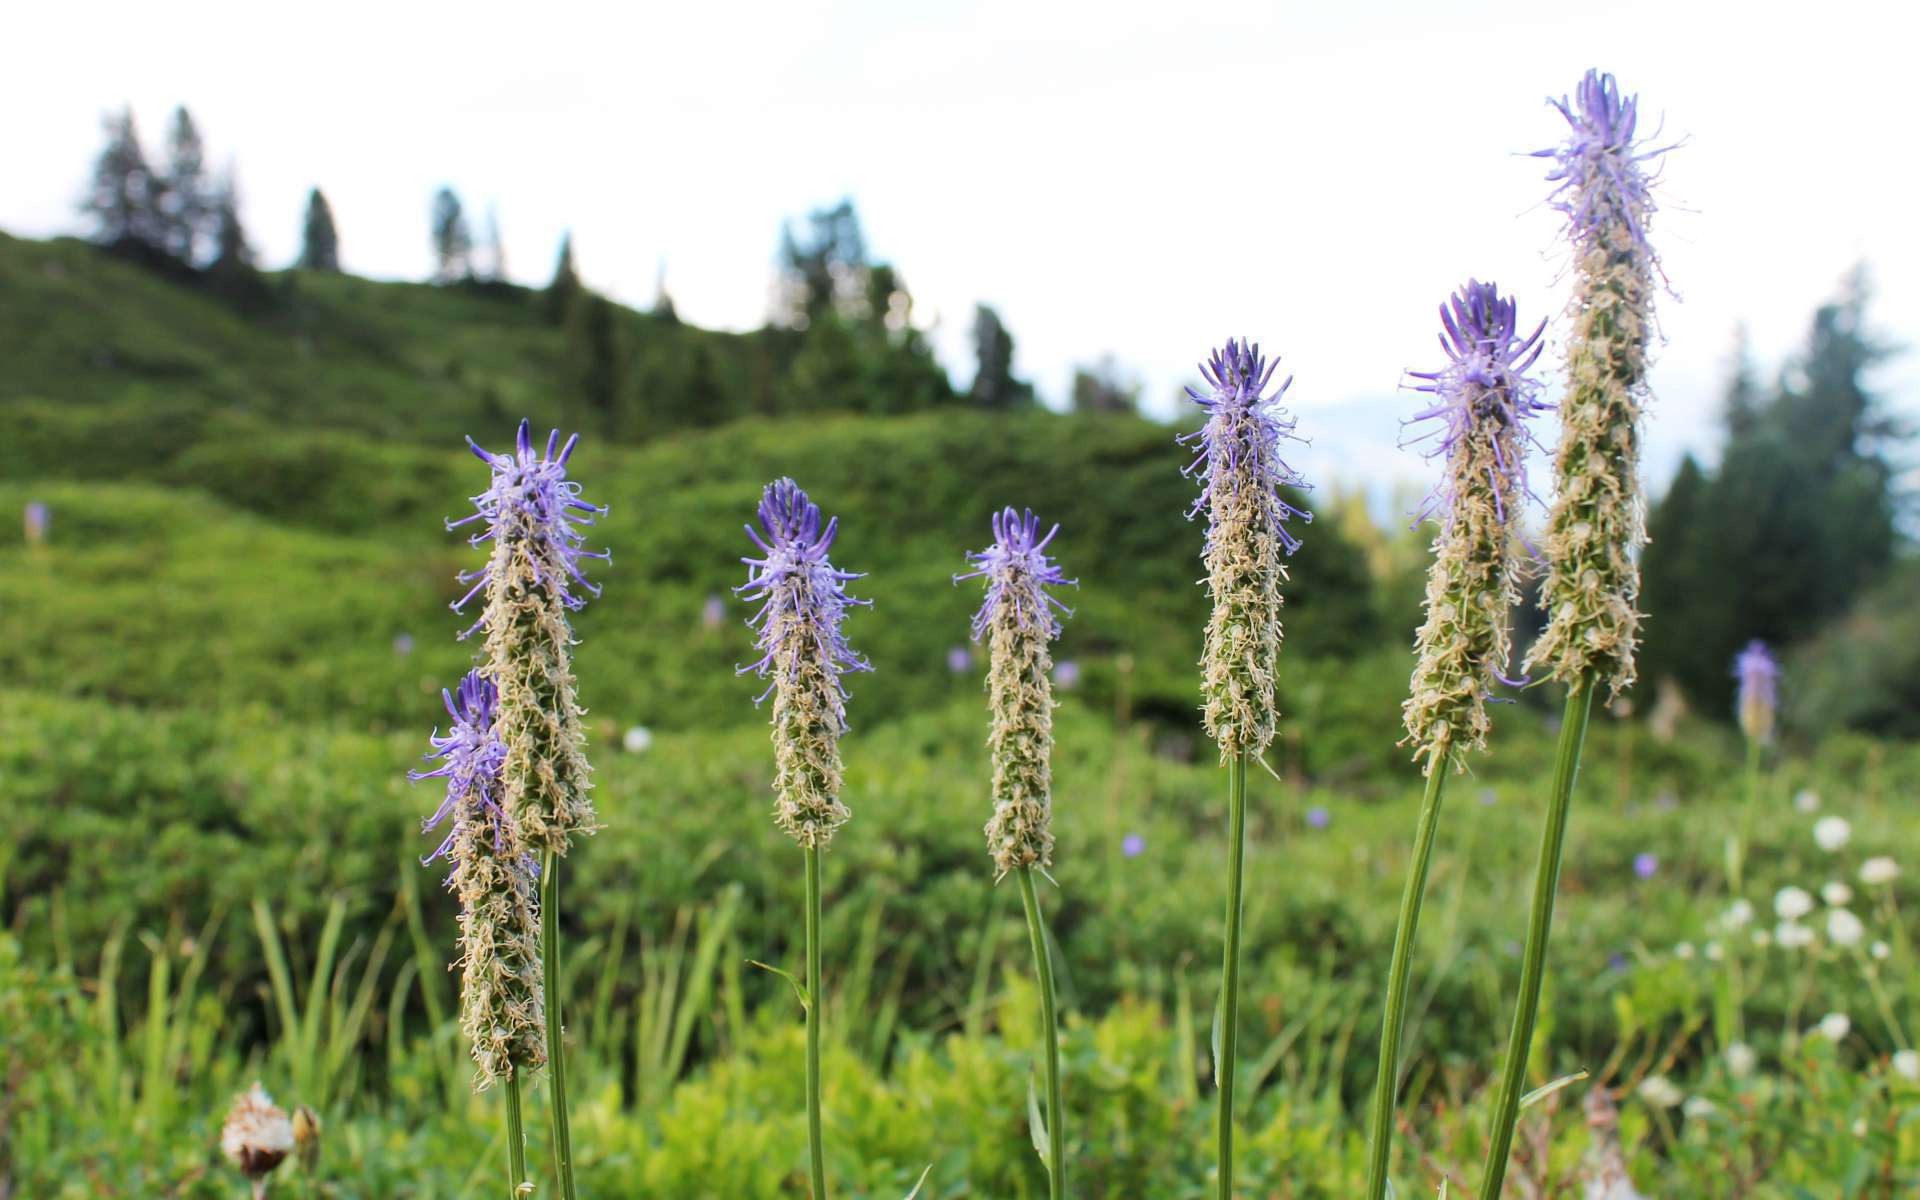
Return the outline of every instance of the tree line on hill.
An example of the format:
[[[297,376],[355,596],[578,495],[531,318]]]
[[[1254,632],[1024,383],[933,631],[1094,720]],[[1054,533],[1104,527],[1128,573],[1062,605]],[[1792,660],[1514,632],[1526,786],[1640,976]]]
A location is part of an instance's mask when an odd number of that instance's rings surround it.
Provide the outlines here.
[[[1715,466],[1688,456],[1650,514],[1643,605],[1650,613],[1641,672],[1651,686],[1670,679],[1705,712],[1726,712],[1733,685],[1727,666],[1740,646],[1756,636],[1791,652],[1867,602],[1901,612],[1899,600],[1873,602],[1875,591],[1897,586],[1905,547],[1899,450],[1913,432],[1892,417],[1870,376],[1894,350],[1871,333],[1865,271],[1855,271],[1839,295],[1816,311],[1806,346],[1771,380],[1758,380],[1743,343],[1726,390],[1722,416],[1726,449]],[[768,323],[744,335],[717,334],[681,323],[663,284],[650,311],[633,313],[582,283],[572,234],[563,235],[551,279],[537,292],[509,282],[499,224],[491,210],[478,239],[458,194],[442,186],[428,212],[434,283],[525,303],[561,334],[557,389],[569,424],[614,440],[634,441],[747,416],[845,412],[893,415],[951,405],[1009,411],[1036,405],[1035,389],[1015,371],[1015,339],[994,307],[980,303],[972,315],[973,380],[957,389],[932,352],[901,269],[872,255],[851,200],[820,208],[780,230]],[[129,110],[111,117],[84,204],[98,243],[147,267],[208,289],[256,319],[273,320],[293,277],[271,286],[261,274],[241,218],[234,168],[213,171],[191,114],[174,112],[162,161],[148,160]],[[1873,684],[1826,681],[1825,692],[1894,716],[1878,723],[1897,729],[1911,687],[1893,678],[1886,663],[1903,662],[1920,678],[1919,649],[1853,656],[1880,676]],[[1136,411],[1141,385],[1108,356],[1074,372],[1070,409],[1087,414]],[[306,272],[341,272],[340,237],[329,202],[317,186],[308,195],[297,267]]]

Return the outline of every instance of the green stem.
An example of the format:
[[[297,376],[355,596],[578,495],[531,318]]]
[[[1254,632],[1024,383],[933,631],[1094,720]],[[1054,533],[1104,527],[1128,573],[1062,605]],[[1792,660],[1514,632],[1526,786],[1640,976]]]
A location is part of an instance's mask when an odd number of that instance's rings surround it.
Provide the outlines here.
[[[523,1195],[522,1186],[526,1183],[525,1140],[522,1118],[522,1104],[520,1082],[520,1066],[511,1063],[505,1079],[506,1097],[510,1200],[519,1200]]]
[[[551,1087],[550,1103],[554,1164],[563,1200],[576,1200],[567,1098],[561,982],[561,950],[558,927],[560,858],[553,850],[547,850],[543,856],[541,880],[541,910],[543,953],[543,977],[549,1075]]]
[[[1427,779],[1416,830],[1415,844],[1402,899],[1388,979],[1388,991],[1379,1049],[1379,1065],[1371,1112],[1366,1200],[1379,1200],[1386,1195],[1396,1095],[1399,1083],[1399,1060],[1410,982],[1410,967],[1439,818],[1444,781],[1452,765],[1450,757],[1433,763]]]
[[[1557,750],[1552,794],[1542,836],[1520,986],[1493,1122],[1480,1200],[1500,1200],[1535,1027],[1568,816],[1591,707],[1594,679],[1589,671],[1568,690]]]
[[[813,1200],[827,1200],[825,1175],[820,1070],[820,1029],[823,998],[820,935],[821,913],[821,885],[818,847],[809,846],[805,848],[806,870],[805,946],[807,962],[806,1051],[806,1089],[809,1153]]]
[[[1221,1200],[1232,1200],[1234,1114],[1233,1091],[1235,1068],[1245,834],[1245,783],[1246,755],[1243,750],[1230,756],[1227,763],[1229,812],[1228,819],[1229,852],[1225,942],[1218,1013],[1219,1029],[1215,1063],[1218,1085],[1218,1195]]]
[[[1747,742],[1746,767],[1746,795],[1733,853],[1729,857],[1730,890],[1735,897],[1739,896],[1743,886],[1744,864],[1750,840],[1753,814],[1758,805],[1762,776],[1762,745],[1758,740],[1749,738]]]
[[[1046,1050],[1046,1079],[1048,1114],[1048,1163],[1050,1200],[1065,1200],[1065,1139],[1054,980],[1046,937],[1030,867],[1023,867],[1018,871],[1041,997],[1043,1034]]]

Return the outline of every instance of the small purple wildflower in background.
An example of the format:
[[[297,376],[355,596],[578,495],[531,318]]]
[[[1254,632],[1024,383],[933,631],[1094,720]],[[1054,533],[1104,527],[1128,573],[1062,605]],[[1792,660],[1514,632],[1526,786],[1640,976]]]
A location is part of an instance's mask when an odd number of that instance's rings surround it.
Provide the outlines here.
[[[1498,801],[1498,795],[1494,788],[1482,788],[1479,794],[1479,801],[1482,807],[1494,807]]]
[[[704,628],[710,631],[717,630],[724,624],[726,616],[726,607],[724,599],[716,594],[709,594],[703,603],[701,620]]]
[[[772,722],[776,756],[776,822],[799,843],[810,850],[825,846],[850,814],[838,798],[844,774],[837,743],[846,730],[844,673],[871,670],[871,665],[848,645],[842,627],[849,608],[871,602],[850,597],[844,585],[862,575],[838,570],[826,556],[838,532],[837,517],[822,524],[820,510],[791,478],[783,478],[766,487],[757,511],[761,529],[745,528],[765,557],[743,557],[750,576],[735,592],[744,599],[762,602],[749,624],[756,627],[760,659],[737,670],[772,679],[756,703],[774,695]]]
[[[1640,880],[1649,880],[1658,872],[1660,860],[1656,855],[1650,852],[1642,852],[1633,857],[1633,871]]]
[[[395,635],[392,641],[392,650],[396,657],[407,657],[412,653],[415,647],[415,640],[410,633],[402,632]]]
[[[523,542],[531,564],[532,582],[550,589],[568,611],[579,611],[588,599],[569,590],[576,583],[591,596],[598,596],[601,587],[586,580],[579,563],[582,558],[609,559],[608,553],[583,550],[584,527],[608,510],[581,499],[581,486],[566,477],[566,464],[578,443],[578,433],[559,446],[559,430],[551,431],[543,453],[535,454],[528,420],[520,422],[514,454],[493,454],[467,438],[468,447],[493,470],[490,488],[472,498],[477,512],[447,525],[450,530],[483,520],[487,528],[469,538],[470,545],[478,546],[489,540],[501,543]],[[493,582],[501,567],[498,551],[485,567],[461,574],[461,582],[474,583],[472,589],[452,606],[457,612]],[[491,611],[483,611],[480,621],[461,636],[467,636],[487,623]]]
[[[949,649],[946,656],[946,663],[950,672],[956,674],[965,674],[971,669],[971,654],[965,646],[954,646]]]
[[[47,505],[43,502],[36,500],[28,502],[24,507],[23,516],[24,537],[27,543],[32,546],[43,545],[50,529],[50,512]]]
[[[1770,743],[1774,735],[1778,698],[1779,666],[1764,641],[1755,638],[1737,655],[1733,667],[1733,674],[1738,682],[1737,707],[1738,722],[1743,733],[1750,741],[1760,744]]]
[[[1330,823],[1330,811],[1323,806],[1316,805],[1308,809],[1305,816],[1306,822],[1309,827],[1318,830],[1326,829]]]
[[[1081,678],[1081,669],[1076,660],[1061,660],[1053,669],[1053,679],[1062,692],[1074,690]]]
[[[1140,833],[1129,833],[1123,839],[1121,847],[1123,855],[1128,858],[1136,858],[1142,855],[1146,848],[1145,838]]]

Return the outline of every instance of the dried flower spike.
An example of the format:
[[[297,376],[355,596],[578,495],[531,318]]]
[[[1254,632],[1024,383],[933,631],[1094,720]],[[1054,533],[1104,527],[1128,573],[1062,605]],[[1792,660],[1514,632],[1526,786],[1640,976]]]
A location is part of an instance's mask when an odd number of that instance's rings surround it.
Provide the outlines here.
[[[226,1117],[221,1134],[221,1147],[224,1154],[253,1184],[255,1197],[265,1195],[265,1178],[294,1150],[294,1129],[286,1113],[276,1105],[257,1080],[248,1090],[236,1097]]]
[[[1737,656],[1734,665],[1734,675],[1738,682],[1737,712],[1739,725],[1744,735],[1756,745],[1771,743],[1775,731],[1780,669],[1764,640],[1754,639]]]
[[[987,640],[991,657],[987,683],[992,721],[988,742],[993,766],[992,789],[994,812],[984,831],[1000,878],[1021,867],[1051,866],[1053,841],[1051,829],[1052,663],[1048,644],[1060,631],[1058,615],[1070,611],[1045,589],[1071,583],[1045,551],[1058,531],[1057,525],[1040,537],[1038,518],[1030,511],[1019,513],[1009,507],[993,516],[994,542],[986,550],[966,555],[976,568],[954,579],[985,578],[986,596],[971,625],[974,641]]]
[[[583,577],[582,559],[607,559],[607,553],[583,550],[583,528],[607,510],[580,499],[580,485],[566,478],[565,466],[579,439],[577,434],[560,447],[558,430],[550,434],[543,453],[535,453],[528,421],[519,426],[515,454],[493,455],[468,439],[473,453],[492,468],[491,487],[474,498],[475,514],[449,524],[449,529],[484,520],[486,528],[469,539],[472,545],[494,542],[487,565],[460,577],[474,587],[454,607],[457,611],[484,592],[484,610],[468,633],[486,630],[485,672],[499,692],[498,733],[506,749],[501,802],[530,851],[566,854],[574,833],[591,833],[596,826],[581,710],[571,663],[572,633],[567,613],[579,610],[600,588]]]
[[[1418,661],[1403,712],[1408,738],[1429,775],[1459,748],[1482,748],[1490,726],[1485,704],[1493,687],[1504,680],[1510,653],[1509,612],[1518,601],[1518,558],[1512,523],[1528,495],[1524,459],[1534,439],[1525,422],[1549,408],[1538,400],[1539,387],[1526,373],[1540,355],[1543,324],[1524,336],[1518,329],[1515,301],[1501,297],[1495,285],[1471,281],[1441,308],[1441,344],[1450,362],[1438,371],[1409,373],[1435,401],[1408,422],[1435,426],[1412,442],[1433,441],[1425,456],[1444,460],[1444,476],[1422,509],[1422,516],[1437,515],[1441,525],[1425,599],[1426,618],[1417,636]]]
[[[1635,554],[1644,540],[1644,502],[1637,475],[1658,261],[1646,238],[1654,207],[1646,164],[1666,151],[1636,140],[1637,100],[1622,96],[1612,76],[1589,70],[1574,97],[1553,102],[1571,127],[1564,143],[1536,154],[1554,160],[1552,204],[1565,214],[1576,280],[1568,312],[1574,324],[1568,350],[1568,382],[1557,461],[1558,488],[1544,545],[1548,568],[1541,596],[1549,622],[1528,656],[1570,686],[1590,673],[1605,680],[1616,695],[1634,682],[1640,580]]]
[[[1295,516],[1308,523],[1312,515],[1286,501],[1281,489],[1308,486],[1279,455],[1282,441],[1293,437],[1294,421],[1278,403],[1292,380],[1283,381],[1272,395],[1264,395],[1276,367],[1245,341],[1230,341],[1200,368],[1210,391],[1186,390],[1208,415],[1203,427],[1178,439],[1199,449],[1184,473],[1202,479],[1202,490],[1189,515],[1208,514],[1208,530],[1204,553],[1213,608],[1206,632],[1202,662],[1205,727],[1220,749],[1223,762],[1239,753],[1261,754],[1274,736],[1274,683],[1281,633],[1282,584],[1288,576],[1282,559],[1301,545],[1288,523]]]
[[[838,798],[844,777],[838,742],[846,730],[844,672],[871,670],[870,664],[847,644],[842,627],[849,607],[871,602],[850,597],[843,586],[862,575],[837,570],[826,556],[837,534],[837,517],[822,526],[820,510],[791,478],[783,478],[766,487],[757,512],[761,531],[748,524],[746,532],[765,557],[741,559],[750,568],[747,582],[735,591],[745,599],[762,601],[750,623],[758,628],[757,646],[763,657],[738,671],[772,679],[759,701],[773,695],[772,726],[776,757],[776,822],[803,847],[823,848],[851,814]]]
[[[462,1029],[469,1040],[476,1065],[475,1087],[481,1091],[517,1068],[535,1068],[546,1062],[542,966],[534,863],[500,802],[500,770],[508,755],[497,728],[497,689],[475,670],[463,678],[456,693],[442,693],[452,724],[444,737],[435,732],[429,758],[443,760],[435,770],[409,772],[412,779],[446,778],[448,791],[440,806],[423,825],[429,830],[451,820],[451,831],[428,861],[444,857],[452,863],[446,886],[459,897]]]

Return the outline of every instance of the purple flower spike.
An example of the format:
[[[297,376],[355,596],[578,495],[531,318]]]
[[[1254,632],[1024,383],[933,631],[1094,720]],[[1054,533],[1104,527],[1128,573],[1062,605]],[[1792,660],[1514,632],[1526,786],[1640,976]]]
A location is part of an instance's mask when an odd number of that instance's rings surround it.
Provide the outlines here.
[[[1772,739],[1778,703],[1779,666],[1764,641],[1755,638],[1736,657],[1733,674],[1738,681],[1737,714],[1743,733],[1755,742],[1766,743]]]
[[[1555,165],[1546,178],[1559,185],[1549,198],[1554,207],[1568,216],[1575,244],[1588,247],[1601,241],[1610,227],[1625,224],[1638,251],[1652,253],[1645,240],[1645,223],[1654,210],[1651,192],[1652,179],[1642,165],[1672,149],[1672,145],[1648,149],[1646,141],[1636,141],[1637,97],[1623,97],[1613,76],[1589,69],[1573,96],[1549,101],[1569,123],[1569,135],[1561,145],[1533,152],[1533,156],[1554,159]]]
[[[566,464],[579,440],[577,433],[560,446],[558,429],[551,431],[543,452],[536,454],[527,419],[518,428],[515,454],[493,454],[467,438],[472,453],[493,468],[490,488],[473,498],[477,512],[447,525],[450,530],[483,520],[487,528],[469,538],[470,544],[525,542],[536,584],[550,588],[569,611],[579,611],[601,587],[587,580],[581,569],[581,559],[609,559],[608,552],[583,550],[584,528],[608,510],[581,499],[579,484],[566,478]],[[495,560],[484,567],[460,574],[460,582],[473,584],[471,590],[451,606],[458,612],[494,582]],[[460,636],[466,637],[487,624],[486,613]],[[576,584],[588,594],[584,597],[570,590]]]
[[[1061,631],[1055,611],[1070,616],[1072,611],[1044,589],[1052,585],[1073,586],[1078,582],[1064,578],[1057,563],[1044,552],[1060,529],[1056,523],[1043,537],[1038,534],[1039,520],[1031,510],[1019,513],[1009,506],[993,516],[991,524],[996,540],[986,550],[965,555],[977,569],[954,576],[954,582],[983,576],[988,580],[985,601],[972,620],[971,633],[977,643],[985,634],[1002,607],[1009,607],[1016,625],[1023,629],[1036,628],[1049,639]]]
[[[1292,555],[1302,543],[1285,523],[1294,516],[1310,524],[1312,515],[1287,503],[1279,493],[1283,486],[1307,491],[1310,485],[1279,456],[1283,440],[1301,441],[1295,434],[1296,421],[1278,404],[1293,381],[1288,376],[1271,395],[1263,395],[1277,367],[1278,359],[1268,361],[1246,339],[1231,340],[1199,368],[1211,391],[1205,395],[1190,386],[1185,391],[1209,416],[1204,427],[1176,439],[1182,444],[1198,447],[1196,457],[1182,473],[1203,480],[1202,490],[1188,514],[1190,519],[1212,509],[1218,488],[1257,487],[1285,553]],[[1220,531],[1209,527],[1209,547]]]
[[[1538,445],[1526,421],[1553,408],[1539,399],[1540,386],[1526,374],[1542,354],[1545,319],[1524,337],[1518,331],[1516,301],[1500,295],[1496,285],[1472,280],[1442,305],[1440,344],[1450,362],[1432,372],[1409,371],[1409,376],[1422,381],[1413,389],[1431,394],[1435,402],[1406,421],[1409,427],[1427,423],[1433,427],[1403,441],[1403,446],[1432,441],[1422,452],[1427,459],[1448,458],[1478,430],[1493,449],[1487,482],[1498,505],[1503,494],[1527,496],[1524,449]],[[1448,472],[1422,507],[1420,519],[1439,511],[1450,522],[1461,484]]]
[[[746,532],[766,557],[740,559],[750,568],[748,581],[734,590],[744,599],[764,602],[749,623],[759,629],[756,645],[763,657],[737,671],[767,677],[779,661],[798,655],[814,658],[842,699],[846,693],[837,680],[844,671],[871,671],[871,664],[848,646],[841,628],[849,608],[872,601],[852,598],[843,585],[865,575],[836,570],[826,556],[837,535],[837,517],[828,520],[822,529],[820,509],[790,477],[766,486],[757,512],[762,531],[746,526]]]
[[[494,851],[505,852],[504,812],[499,803],[499,777],[507,750],[495,729],[496,687],[476,670],[468,673],[459,683],[456,692],[442,691],[443,701],[452,722],[445,737],[436,730],[430,738],[431,752],[425,757],[442,761],[434,770],[409,770],[409,779],[446,778],[446,795],[434,813],[422,823],[423,832],[432,831],[452,818],[454,823],[443,842],[422,864],[451,856],[463,822],[481,818],[489,822]]]

